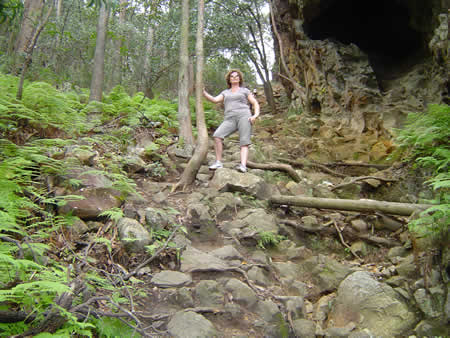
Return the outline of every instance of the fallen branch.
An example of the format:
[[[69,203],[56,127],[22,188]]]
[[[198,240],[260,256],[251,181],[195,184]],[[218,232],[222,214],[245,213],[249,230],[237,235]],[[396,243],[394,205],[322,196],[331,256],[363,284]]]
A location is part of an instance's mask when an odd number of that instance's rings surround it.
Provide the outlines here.
[[[348,210],[351,211],[372,211],[370,212],[378,211],[390,214],[409,216],[415,212],[423,211],[432,206],[427,204],[414,204],[391,202],[364,199],[358,200],[342,199],[320,198],[301,196],[285,196],[280,195],[276,196],[272,196],[269,200],[269,203],[273,205],[292,205],[301,207],[305,207],[323,209]]]
[[[401,243],[395,240],[389,239],[368,234],[359,233],[354,230],[350,227],[346,227],[340,232],[348,238],[352,240],[364,240],[371,243],[378,245],[389,247],[401,246]],[[339,232],[336,228],[327,226],[311,227],[288,220],[282,220],[281,223],[291,226],[301,231],[317,234],[318,233],[322,234],[327,235],[339,236]]]
[[[139,272],[139,270],[148,264],[156,258],[167,246],[177,231],[181,226],[181,224],[178,224],[171,233],[162,247],[157,250],[151,257],[147,259],[139,265],[131,272],[126,275],[123,279],[125,281],[129,280],[134,275]]]
[[[357,258],[360,262],[362,261],[361,257],[359,257],[345,241],[342,234],[342,229],[341,231],[336,223],[337,222],[333,222],[335,228],[338,234],[342,244]]]
[[[362,176],[360,177],[356,177],[351,180],[351,181],[343,183],[340,184],[331,188],[331,192],[332,191],[336,189],[341,188],[345,186],[353,184],[359,181],[367,180],[368,179],[372,179],[385,182],[397,182],[397,180],[395,179],[387,179],[374,176]]]
[[[390,167],[390,165],[373,164],[367,163],[354,162],[348,161],[350,162],[339,162],[327,163],[323,165],[330,166],[351,166],[368,167],[372,167],[378,169],[382,169],[380,170],[386,169]]]
[[[300,182],[300,177],[297,173],[292,167],[292,166],[288,164],[276,163],[267,163],[265,164],[248,161],[246,165],[250,168],[257,169],[270,170],[274,170],[286,172],[295,182]]]
[[[290,164],[295,167],[303,168],[306,167],[310,168],[312,167],[317,168],[324,172],[336,177],[345,178],[348,176],[334,171],[319,163],[313,162],[310,161],[305,159],[301,160],[296,160],[296,161],[288,159],[282,158],[279,160]]]

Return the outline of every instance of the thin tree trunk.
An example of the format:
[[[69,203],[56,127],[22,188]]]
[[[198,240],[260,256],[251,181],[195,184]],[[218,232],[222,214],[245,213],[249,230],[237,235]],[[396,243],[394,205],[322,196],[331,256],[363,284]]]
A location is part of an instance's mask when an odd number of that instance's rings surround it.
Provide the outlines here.
[[[90,89],[90,94],[89,101],[102,101],[102,95],[104,83],[105,50],[107,27],[109,15],[109,9],[102,3],[100,10],[97,28],[97,35],[95,52],[94,57],[94,61],[91,84]]]
[[[189,28],[189,0],[182,0],[182,11],[181,32],[180,55],[180,62],[178,88],[178,121],[180,126],[179,135],[180,140],[184,145],[184,149],[191,154],[194,147],[194,140],[193,136],[189,103],[189,52],[188,48]]]
[[[153,53],[154,29],[154,28],[150,23],[147,30],[147,37],[145,46],[146,54],[144,60],[144,68],[142,82],[144,89],[143,91],[145,96],[153,100],[154,94],[152,88],[151,74],[152,70],[151,68],[150,61],[152,59]]]
[[[186,167],[179,182],[174,186],[173,190],[176,190],[180,186],[184,188],[194,182],[199,169],[206,157],[208,149],[208,137],[204,113],[203,106],[203,99],[202,95],[203,87],[203,69],[204,65],[203,44],[204,16],[204,0],[198,0],[198,20],[196,40],[197,69],[196,84],[195,93],[196,91],[196,111],[198,135],[197,146],[193,155]]]
[[[16,42],[15,49],[16,53],[26,52],[30,44],[33,37],[33,33],[34,29],[37,24],[39,16],[41,16],[43,5],[44,7],[44,0],[26,0],[24,4],[24,13],[19,34]]]
[[[433,205],[419,204],[414,204],[391,202],[372,200],[365,199],[357,200],[342,199],[320,198],[301,196],[272,196],[269,200],[270,203],[276,205],[292,205],[302,207],[325,209],[345,210],[354,211],[361,211],[365,212],[370,211],[378,211],[390,214],[409,216],[415,212],[420,212],[432,206]]]
[[[22,67],[18,86],[18,90],[16,96],[17,99],[20,100],[22,99],[23,91],[23,86],[26,73],[32,61],[32,57],[33,51],[38,40],[40,34],[48,21],[55,4],[52,2],[51,6],[50,6],[46,15],[42,21],[38,26],[35,31],[33,35],[30,39],[28,44],[25,50],[26,57]]]
[[[114,59],[112,63],[113,65],[111,79],[111,87],[122,84],[122,73],[123,57],[121,52],[123,44],[124,38],[124,30],[126,15],[126,10],[127,0],[120,0],[120,4],[118,26],[119,33],[118,38],[115,44]]]

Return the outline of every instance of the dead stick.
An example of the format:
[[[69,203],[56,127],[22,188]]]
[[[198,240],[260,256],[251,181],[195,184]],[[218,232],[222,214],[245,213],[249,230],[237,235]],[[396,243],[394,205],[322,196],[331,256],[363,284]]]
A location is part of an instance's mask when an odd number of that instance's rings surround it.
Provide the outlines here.
[[[156,253],[143,262],[134,270],[128,274],[122,279],[126,281],[133,276],[143,267],[148,264],[156,258],[167,246],[177,231],[181,226],[181,224],[178,224],[172,232],[162,247],[155,252]]]
[[[362,260],[352,249],[344,240],[343,236],[340,229],[339,228],[336,223],[337,222],[333,222],[335,228],[338,234],[342,244],[347,248],[348,248],[351,253],[361,262]]]

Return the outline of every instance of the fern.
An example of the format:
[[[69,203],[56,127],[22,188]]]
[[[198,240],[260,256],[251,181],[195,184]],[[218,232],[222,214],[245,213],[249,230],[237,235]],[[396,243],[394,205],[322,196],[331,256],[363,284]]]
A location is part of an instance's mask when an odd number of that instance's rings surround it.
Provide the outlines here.
[[[103,216],[107,217],[117,223],[117,221],[124,217],[123,211],[119,208],[112,208],[101,213],[99,216]]]
[[[409,149],[411,156],[419,166],[432,169],[434,174],[425,182],[432,187],[436,195],[435,202],[439,204],[428,209],[420,214],[419,218],[410,222],[409,225],[410,230],[422,236],[430,236],[436,238],[442,243],[448,240],[450,219],[450,145],[447,143],[450,138],[450,107],[447,105],[430,105],[427,113],[413,113],[409,115],[406,126],[399,134],[397,140],[403,149]]]

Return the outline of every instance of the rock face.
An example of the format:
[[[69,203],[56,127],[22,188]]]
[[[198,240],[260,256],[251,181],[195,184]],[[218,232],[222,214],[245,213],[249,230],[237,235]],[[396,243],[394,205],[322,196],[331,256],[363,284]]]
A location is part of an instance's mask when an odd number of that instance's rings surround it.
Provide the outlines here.
[[[360,327],[367,329],[376,336],[395,336],[412,327],[416,320],[414,313],[408,309],[406,303],[402,301],[400,296],[388,285],[378,282],[366,272],[358,271],[346,278],[340,285],[337,294],[335,305],[330,315],[329,319],[335,326],[340,327],[347,326],[350,322],[359,323]]]
[[[314,149],[310,154],[311,158],[333,160],[358,159],[376,161],[383,160],[392,149],[389,142],[392,130],[401,126],[410,111],[424,111],[429,103],[448,103],[448,54],[448,0],[375,1],[365,2],[354,0],[339,1],[333,0],[276,0],[274,8],[279,44],[275,43],[286,64],[288,71],[281,66],[281,80],[292,100],[291,109],[302,112],[299,127],[305,138],[317,138]],[[327,139],[325,146],[319,144],[319,138]],[[338,150],[329,154],[319,148]]]

